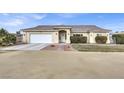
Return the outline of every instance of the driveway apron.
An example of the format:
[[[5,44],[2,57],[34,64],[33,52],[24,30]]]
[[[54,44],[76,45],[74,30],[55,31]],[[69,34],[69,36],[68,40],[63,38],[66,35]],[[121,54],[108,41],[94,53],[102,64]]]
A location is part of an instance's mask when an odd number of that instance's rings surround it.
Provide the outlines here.
[[[4,48],[0,48],[0,50],[39,50],[49,45],[50,44],[22,44],[24,45],[20,45],[12,46]]]

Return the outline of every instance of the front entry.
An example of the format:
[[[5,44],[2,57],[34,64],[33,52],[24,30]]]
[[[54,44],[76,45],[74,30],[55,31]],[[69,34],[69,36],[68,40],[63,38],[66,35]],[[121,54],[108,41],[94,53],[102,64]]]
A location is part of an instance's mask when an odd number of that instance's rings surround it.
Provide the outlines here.
[[[66,43],[66,31],[62,30],[63,31],[59,31],[59,43]]]

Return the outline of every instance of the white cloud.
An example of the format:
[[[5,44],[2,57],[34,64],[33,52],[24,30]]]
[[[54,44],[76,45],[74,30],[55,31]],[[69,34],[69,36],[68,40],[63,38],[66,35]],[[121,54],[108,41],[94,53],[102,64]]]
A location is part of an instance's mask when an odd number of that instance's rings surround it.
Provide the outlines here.
[[[34,14],[32,15],[31,16],[31,17],[37,20],[40,20],[46,17],[46,14],[40,15],[42,14]]]
[[[2,13],[2,15],[6,16],[10,15],[7,13]]]
[[[66,18],[70,18],[75,17],[75,14],[70,14],[72,13],[67,14],[65,13],[61,13],[63,14],[58,14],[58,16]]]
[[[72,18],[76,17],[80,15],[85,15],[83,16],[90,14],[88,13],[61,13],[57,14],[57,15],[64,18]]]
[[[12,20],[1,22],[0,21],[0,25],[9,26],[16,26],[24,24],[24,21],[20,19],[12,19]]]
[[[113,30],[114,32],[117,31],[124,31],[124,23],[123,22],[121,23],[113,23],[104,25],[103,27],[109,29]]]
[[[16,15],[18,16],[14,16],[18,19],[23,19],[24,20],[28,18],[22,15]]]
[[[31,22],[33,20],[40,20],[46,17],[46,14],[26,14],[24,15],[19,14],[12,16],[12,18],[10,17],[8,18],[7,16],[7,19],[0,21],[0,25],[5,26],[17,26],[22,25],[26,23]],[[10,14],[3,13],[2,15],[6,16]]]

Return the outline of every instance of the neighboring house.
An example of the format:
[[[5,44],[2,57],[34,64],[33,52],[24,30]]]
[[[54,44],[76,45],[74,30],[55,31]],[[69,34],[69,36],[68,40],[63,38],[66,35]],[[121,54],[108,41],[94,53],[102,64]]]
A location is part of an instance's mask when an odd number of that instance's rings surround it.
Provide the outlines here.
[[[20,44],[23,43],[23,34],[19,31],[17,31],[16,34],[16,44]]]
[[[116,32],[112,34],[124,34],[124,31],[119,31],[121,32]]]
[[[112,34],[113,35],[122,35],[120,34],[124,35],[124,31],[119,31],[118,33],[118,31]],[[117,42],[116,43],[116,38],[113,38],[113,43],[116,44]]]
[[[22,29],[23,33],[23,42],[26,43],[70,43],[70,36],[77,35],[75,34],[80,34],[82,36],[86,36],[87,38],[87,43],[96,43],[95,41],[95,37],[99,35],[100,36],[107,36],[107,42],[105,43],[110,43],[109,34],[109,33],[111,30],[101,28],[94,25],[40,25],[32,28]]]

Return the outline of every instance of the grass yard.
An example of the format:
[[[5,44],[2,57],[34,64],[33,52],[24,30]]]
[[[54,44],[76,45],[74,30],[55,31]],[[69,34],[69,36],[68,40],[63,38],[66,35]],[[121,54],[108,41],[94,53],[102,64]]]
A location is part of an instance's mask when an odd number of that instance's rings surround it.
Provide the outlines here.
[[[77,50],[79,51],[83,51],[96,52],[124,52],[124,45],[116,45],[102,44],[91,44],[93,45],[89,44],[72,44],[72,47]]]

